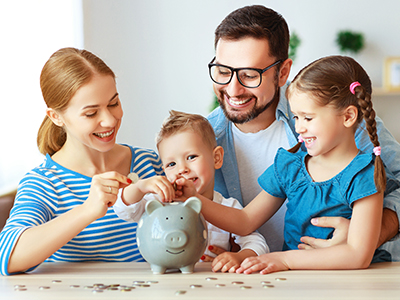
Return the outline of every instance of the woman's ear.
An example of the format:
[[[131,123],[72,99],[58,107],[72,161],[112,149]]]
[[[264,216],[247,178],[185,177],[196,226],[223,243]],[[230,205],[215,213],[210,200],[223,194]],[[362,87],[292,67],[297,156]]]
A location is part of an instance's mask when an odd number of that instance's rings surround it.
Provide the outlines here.
[[[46,110],[46,114],[52,121],[56,126],[62,127],[64,124],[64,123],[61,118],[59,113],[53,109],[51,108],[47,108]]]
[[[220,169],[222,167],[223,161],[224,151],[222,147],[221,146],[217,146],[214,150],[213,152],[214,156],[214,165],[215,169]]]
[[[344,126],[349,128],[353,126],[357,121],[358,117],[358,110],[355,106],[351,105],[345,109],[344,112],[343,117],[344,115]]]

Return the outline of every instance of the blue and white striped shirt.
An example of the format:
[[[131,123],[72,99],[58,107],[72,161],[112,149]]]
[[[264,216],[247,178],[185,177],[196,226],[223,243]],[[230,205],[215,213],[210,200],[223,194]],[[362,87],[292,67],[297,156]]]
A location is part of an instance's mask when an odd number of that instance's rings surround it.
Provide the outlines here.
[[[54,162],[48,154],[43,163],[25,175],[19,186],[15,202],[6,225],[0,234],[0,275],[10,275],[7,271],[10,256],[21,234],[27,229],[47,222],[79,205],[83,204],[89,194],[92,178],[88,177],[65,168]],[[136,241],[136,233],[137,223],[132,223],[121,220],[115,213],[111,206],[105,216],[93,222],[45,261],[54,262],[67,261],[71,262],[88,261],[111,261],[115,262],[144,261],[138,249]],[[157,175],[163,175],[162,164],[158,156],[153,150],[130,147],[132,153],[131,172],[137,173],[140,178],[147,178]],[[37,267],[34,267],[26,271],[31,271]]]

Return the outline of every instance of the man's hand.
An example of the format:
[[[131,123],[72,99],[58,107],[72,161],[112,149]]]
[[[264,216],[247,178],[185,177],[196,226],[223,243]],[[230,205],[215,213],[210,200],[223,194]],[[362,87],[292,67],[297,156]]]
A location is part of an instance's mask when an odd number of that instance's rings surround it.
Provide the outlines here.
[[[322,217],[318,218],[311,219],[311,222],[314,226],[335,228],[332,238],[327,240],[321,239],[317,239],[313,237],[304,236],[301,239],[302,244],[299,244],[298,247],[300,249],[307,249],[305,250],[311,249],[324,248],[332,246],[346,243],[347,241],[348,232],[350,224],[350,220],[342,217]]]

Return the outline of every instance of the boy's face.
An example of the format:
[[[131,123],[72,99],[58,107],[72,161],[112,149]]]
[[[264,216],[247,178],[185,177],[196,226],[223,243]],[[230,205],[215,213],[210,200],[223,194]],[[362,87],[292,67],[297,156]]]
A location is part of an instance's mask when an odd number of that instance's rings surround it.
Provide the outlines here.
[[[215,169],[220,167],[219,162],[223,157],[219,158],[220,155],[202,140],[201,136],[190,130],[180,132],[163,139],[158,146],[158,150],[162,161],[164,170],[168,179],[173,182],[178,178],[183,177],[189,180],[192,180],[198,193],[212,200],[213,199],[214,179]]]

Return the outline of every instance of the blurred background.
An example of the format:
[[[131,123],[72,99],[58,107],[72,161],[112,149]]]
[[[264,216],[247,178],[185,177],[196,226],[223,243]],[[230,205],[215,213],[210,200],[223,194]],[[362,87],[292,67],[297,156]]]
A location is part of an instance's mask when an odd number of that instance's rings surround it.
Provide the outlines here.
[[[39,80],[41,69],[51,54],[60,48],[70,46],[87,49],[99,56],[113,69],[117,76],[117,86],[124,109],[124,118],[117,142],[155,149],[154,138],[170,109],[207,115],[215,102],[207,65],[214,56],[214,30],[226,15],[236,9],[247,5],[262,4],[282,14],[288,23],[291,33],[295,33],[301,42],[297,48],[290,79],[304,66],[319,57],[336,54],[348,54],[360,62],[369,74],[374,86],[373,98],[376,111],[399,142],[400,138],[399,114],[400,110],[399,74],[400,56],[400,1],[388,0],[337,0],[333,1],[315,0],[279,0],[257,1],[233,0],[26,0],[0,1],[1,65],[1,94],[0,125],[2,140],[0,150],[0,195],[14,189],[22,176],[44,159],[37,150],[36,141],[37,131],[45,115],[45,105],[40,93]],[[358,53],[343,53],[336,41],[338,33],[344,30],[361,34],[364,40],[363,47]],[[385,88],[385,68],[393,71],[390,78],[393,91]]]

